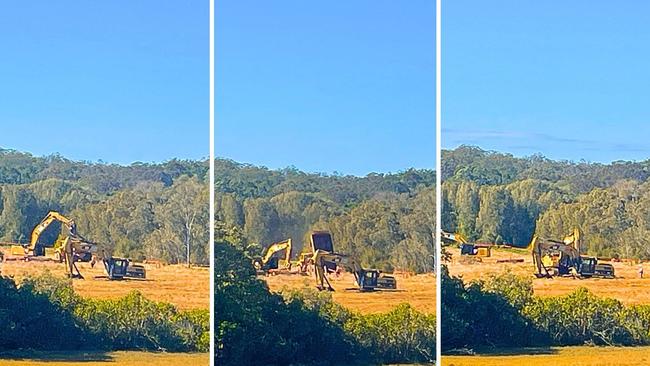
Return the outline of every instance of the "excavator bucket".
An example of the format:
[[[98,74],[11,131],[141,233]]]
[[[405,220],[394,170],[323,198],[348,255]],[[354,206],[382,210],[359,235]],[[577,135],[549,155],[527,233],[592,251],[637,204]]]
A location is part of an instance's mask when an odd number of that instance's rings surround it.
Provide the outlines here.
[[[334,253],[333,240],[330,233],[322,231],[312,232],[311,239],[312,253],[316,253],[317,250],[326,251],[330,253]],[[331,272],[336,270],[337,265],[333,262],[325,261],[324,266]]]
[[[333,241],[330,232],[314,232],[311,237],[312,251],[314,253],[318,250],[323,250],[331,253],[334,252]]]

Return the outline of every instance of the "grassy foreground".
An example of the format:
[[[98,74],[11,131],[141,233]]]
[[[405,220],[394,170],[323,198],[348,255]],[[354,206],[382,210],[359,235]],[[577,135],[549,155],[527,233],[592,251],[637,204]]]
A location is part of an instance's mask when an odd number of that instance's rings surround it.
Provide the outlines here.
[[[572,347],[529,348],[506,350],[489,354],[483,354],[472,356],[442,356],[442,366],[468,366],[472,365],[485,366],[513,366],[517,365],[536,366],[546,366],[550,365],[561,366],[607,366],[611,365],[624,366],[650,365],[650,347],[600,347],[578,346]]]
[[[205,353],[160,353],[129,351],[111,352],[107,353],[97,352],[38,352],[31,351],[27,352],[22,352],[0,353],[0,364],[8,366],[59,366],[79,364],[86,366],[102,366],[106,365],[125,366],[137,366],[141,365],[154,366],[203,365],[209,365],[209,354]]]

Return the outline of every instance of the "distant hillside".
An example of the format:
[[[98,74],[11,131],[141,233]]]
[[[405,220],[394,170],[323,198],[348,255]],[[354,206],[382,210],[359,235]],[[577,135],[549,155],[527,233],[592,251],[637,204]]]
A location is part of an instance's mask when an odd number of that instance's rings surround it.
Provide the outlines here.
[[[217,222],[222,237],[229,235],[228,241],[239,241],[239,245],[246,246],[255,243],[260,245],[251,249],[256,254],[272,243],[291,237],[298,251],[308,242],[307,237],[312,230],[327,230],[333,233],[336,250],[357,256],[365,265],[388,269],[395,268],[423,272],[431,270],[435,235],[435,171],[410,169],[395,174],[372,174],[362,177],[305,173],[295,169],[272,170],[218,158],[216,162],[215,178]]]
[[[535,233],[548,238],[561,238],[574,227],[581,228],[589,252],[595,255],[650,258],[650,240],[647,232],[650,227],[650,186],[647,182],[650,175],[650,161],[634,162],[619,161],[607,164],[581,162],[555,161],[539,156],[520,158],[507,154],[483,150],[477,147],[463,146],[453,150],[444,150],[442,156],[443,193],[442,210],[443,228],[462,232],[473,240],[527,245]]]
[[[97,242],[110,253],[137,258],[153,257],[175,262],[185,262],[185,236],[189,233],[183,228],[184,214],[183,210],[196,212],[191,237],[192,262],[206,263],[208,259],[207,243],[208,229],[208,161],[173,160],[158,164],[135,163],[129,166],[73,161],[58,155],[36,157],[26,153],[3,149],[0,153],[0,240],[7,242],[27,242],[34,226],[51,210],[59,211],[77,222],[80,233],[90,240]],[[60,232],[60,226],[55,224],[42,235],[42,243],[52,244]]]

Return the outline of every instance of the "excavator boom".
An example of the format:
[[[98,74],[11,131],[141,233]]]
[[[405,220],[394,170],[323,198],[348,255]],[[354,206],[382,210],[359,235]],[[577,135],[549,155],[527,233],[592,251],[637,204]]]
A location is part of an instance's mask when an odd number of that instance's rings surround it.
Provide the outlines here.
[[[290,238],[281,242],[274,243],[268,247],[265,253],[261,258],[257,258],[253,260],[253,264],[258,271],[267,271],[270,269],[277,269],[277,260],[273,263],[274,255],[280,252],[285,251],[284,261],[286,266],[291,266],[292,242]]]
[[[58,221],[65,225],[70,235],[77,235],[76,229],[76,225],[73,220],[70,219],[55,211],[50,211],[46,216],[33,230],[31,234],[30,243],[27,249],[33,251],[38,243],[38,241],[41,235],[54,221]]]

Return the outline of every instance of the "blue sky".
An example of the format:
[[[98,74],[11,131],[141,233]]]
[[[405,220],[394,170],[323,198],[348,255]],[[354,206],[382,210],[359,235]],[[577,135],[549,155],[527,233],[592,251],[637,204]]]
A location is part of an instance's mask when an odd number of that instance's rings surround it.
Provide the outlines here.
[[[145,0],[78,1],[31,1],[3,2],[0,6],[0,44],[2,48],[0,62],[0,147],[30,152],[36,155],[58,153],[76,160],[101,160],[126,164],[136,161],[161,161],[173,158],[207,158],[209,154],[209,1],[178,2]]]
[[[443,52],[442,131],[443,148],[452,148],[462,144],[477,145],[484,148],[524,155],[540,152],[550,158],[607,162],[620,159],[635,160],[650,158],[650,67],[650,3],[639,1],[620,2],[602,1],[477,1],[456,0],[443,2],[442,19]]]
[[[366,0],[331,2],[222,0],[216,2],[216,155],[239,161],[276,168],[291,166],[307,171],[363,175],[369,172],[399,171],[410,167],[434,168],[435,161],[435,0],[390,1]]]

